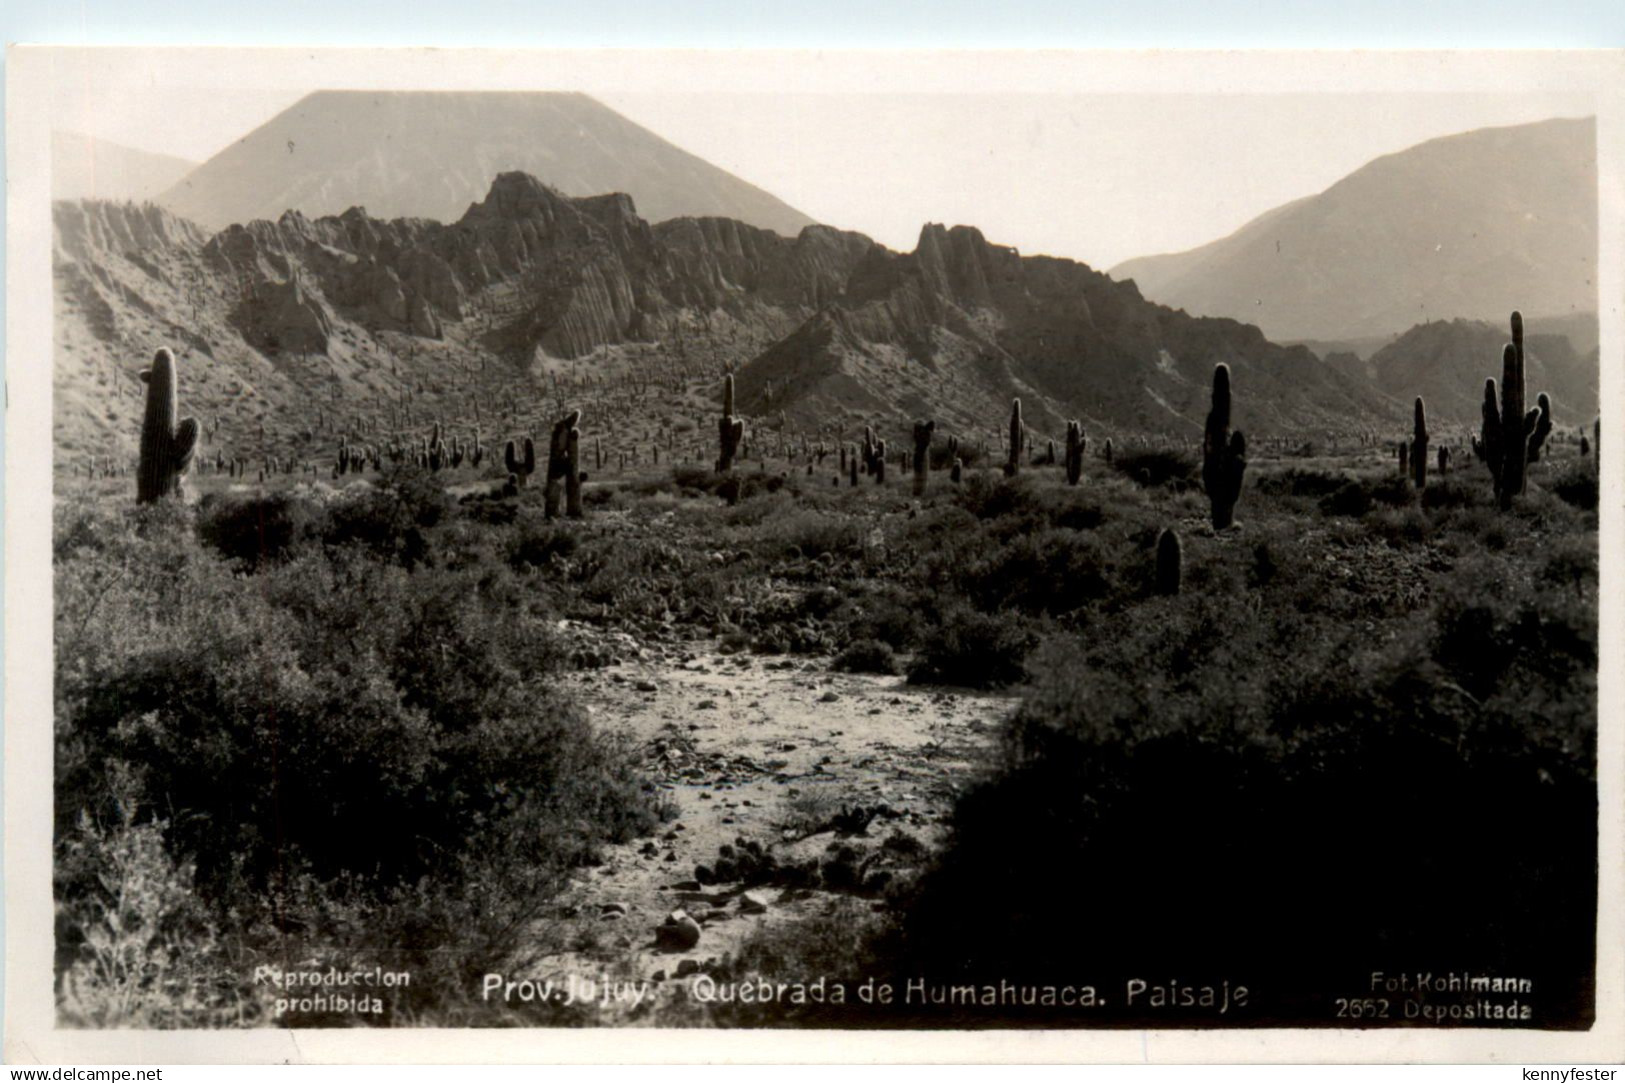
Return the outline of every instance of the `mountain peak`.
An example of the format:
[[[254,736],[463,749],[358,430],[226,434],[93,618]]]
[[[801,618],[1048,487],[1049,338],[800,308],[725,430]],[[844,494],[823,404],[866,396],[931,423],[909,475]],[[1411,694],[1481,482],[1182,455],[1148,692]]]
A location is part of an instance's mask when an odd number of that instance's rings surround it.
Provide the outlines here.
[[[1197,314],[1223,316],[1257,323],[1274,339],[1344,340],[1395,333],[1420,321],[1458,316],[1493,317],[1515,308],[1545,312],[1595,311],[1598,204],[1595,120],[1560,118],[1529,124],[1483,129],[1437,138],[1375,159],[1321,192],[1268,211],[1229,236],[1188,252],[1132,259],[1112,269],[1113,278],[1132,278],[1147,298]]]
[[[167,207],[212,229],[255,219],[274,220],[289,207],[315,218],[339,214],[352,206],[365,206],[379,219],[412,218],[451,222],[486,195],[490,177],[528,173],[570,198],[626,192],[651,222],[680,217],[728,217],[792,237],[814,221],[762,190],[673,145],[589,97],[578,93],[318,91],[309,95],[210,159],[156,198]]]

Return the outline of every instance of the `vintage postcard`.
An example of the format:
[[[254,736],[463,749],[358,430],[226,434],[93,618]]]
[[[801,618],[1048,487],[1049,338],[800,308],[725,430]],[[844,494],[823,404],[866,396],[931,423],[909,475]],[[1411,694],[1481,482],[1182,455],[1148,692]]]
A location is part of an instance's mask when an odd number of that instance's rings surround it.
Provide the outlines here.
[[[16,1061],[1599,1061],[1622,1051],[1620,631],[1625,68],[1621,53],[856,53],[348,51],[16,48],[9,54],[6,488],[6,1058]]]

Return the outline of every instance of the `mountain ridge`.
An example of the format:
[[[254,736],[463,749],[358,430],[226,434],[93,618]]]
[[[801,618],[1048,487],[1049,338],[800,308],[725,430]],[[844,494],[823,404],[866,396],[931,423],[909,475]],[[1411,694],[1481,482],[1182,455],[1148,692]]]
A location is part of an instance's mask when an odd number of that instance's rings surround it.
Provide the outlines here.
[[[1513,308],[1557,314],[1596,311],[1597,201],[1595,118],[1556,118],[1531,124],[1481,129],[1438,138],[1373,160],[1320,192],[1274,208],[1228,235],[1196,249],[1128,260],[1111,269],[1113,277],[1134,279],[1148,298],[1199,314],[1224,315],[1256,322],[1274,339],[1344,340],[1395,333],[1426,318],[1496,318]]]

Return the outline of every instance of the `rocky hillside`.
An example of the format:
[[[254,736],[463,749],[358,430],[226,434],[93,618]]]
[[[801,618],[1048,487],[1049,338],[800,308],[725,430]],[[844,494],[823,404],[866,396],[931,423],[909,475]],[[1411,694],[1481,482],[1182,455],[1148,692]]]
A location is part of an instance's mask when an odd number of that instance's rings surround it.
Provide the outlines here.
[[[213,229],[257,219],[277,220],[289,208],[311,217],[335,215],[358,205],[380,218],[420,217],[452,222],[483,195],[493,175],[516,170],[539,176],[572,197],[628,192],[651,222],[686,216],[728,217],[792,237],[813,220],[764,191],[684,151],[583,94],[547,93],[320,91],[305,98],[207,161],[156,198],[166,209]]]
[[[1256,323],[1274,340],[1337,340],[1391,334],[1425,319],[1500,318],[1507,312],[1562,314],[1597,312],[1598,192],[1595,119],[1586,117],[1475,131],[1433,140],[1372,162],[1321,193],[1272,210],[1226,238],[1187,252],[1131,260],[1112,269],[1112,277],[1133,279],[1148,298],[1198,314],[1235,317]]]
[[[1084,265],[1051,257],[1023,257],[1013,249],[988,243],[976,228],[924,227],[915,251],[904,255],[873,247],[855,270],[843,294],[745,368],[741,384],[747,407],[760,411],[789,408],[800,420],[891,412],[945,418],[964,430],[996,434],[1012,396],[1023,397],[1029,424],[1052,437],[1064,431],[1064,418],[1080,417],[1091,432],[1152,432],[1195,438],[1208,409],[1213,366],[1228,362],[1238,384],[1236,424],[1257,436],[1332,430],[1348,432],[1395,409],[1368,385],[1326,365],[1303,347],[1286,348],[1268,342],[1257,328],[1230,320],[1194,318],[1145,301],[1132,283],[1116,282]]]
[[[1376,383],[1407,401],[1422,395],[1432,418],[1471,429],[1478,427],[1485,378],[1501,379],[1503,346],[1510,339],[1508,325],[1458,319],[1417,325],[1369,358],[1367,363]],[[1564,428],[1585,427],[1598,412],[1599,352],[1595,346],[1586,354],[1576,350],[1563,323],[1544,328],[1538,318],[1526,320],[1526,388],[1531,405],[1537,393],[1547,392],[1552,398],[1556,424]]]
[[[812,225],[793,239],[728,219],[688,218],[649,225],[624,194],[572,199],[525,174],[507,173],[450,225],[423,219],[380,220],[358,209],[316,220],[294,212],[209,233],[154,206],[61,202],[56,209],[58,448],[68,454],[123,453],[133,444],[140,401],[139,372],[157,344],[178,347],[186,399],[210,437],[236,450],[302,455],[336,425],[365,433],[438,419],[492,431],[533,431],[565,402],[588,401],[607,440],[660,440],[674,452],[685,432],[696,456],[711,430],[720,373],[737,368],[741,408],[764,426],[844,435],[926,414],[966,435],[998,431],[1013,396],[1021,396],[1038,435],[1058,436],[1062,417],[1083,417],[1094,433],[1148,431],[1191,437],[1200,431],[1213,364],[1227,361],[1235,372],[1238,424],[1259,435],[1354,429],[1398,406],[1302,348],[1271,345],[1256,328],[1228,320],[1193,318],[1144,301],[1134,287],[1066,260],[1021,256],[966,227],[926,226],[914,253],[892,253],[860,235]]]

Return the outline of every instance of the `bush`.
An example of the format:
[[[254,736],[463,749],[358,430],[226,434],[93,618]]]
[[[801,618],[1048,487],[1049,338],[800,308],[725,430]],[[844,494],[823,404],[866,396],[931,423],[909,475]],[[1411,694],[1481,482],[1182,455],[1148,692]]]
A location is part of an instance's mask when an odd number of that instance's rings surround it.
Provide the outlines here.
[[[945,609],[936,622],[927,625],[919,656],[909,672],[910,683],[929,683],[991,688],[1017,683],[1025,677],[1024,660],[1037,638],[1027,627],[1027,619],[1010,613],[988,615],[959,604]]]
[[[534,912],[604,841],[623,841],[652,829],[658,814],[628,748],[600,737],[554,682],[564,654],[550,630],[554,620],[487,551],[458,542],[452,567],[396,564],[401,549],[381,529],[359,545],[309,549],[260,570],[253,587],[189,536],[184,522],[153,521],[146,531],[89,530],[108,539],[102,549],[80,546],[57,566],[56,801],[60,904],[68,917],[63,968],[98,966],[96,880],[123,846],[168,887],[156,906],[179,913],[181,893],[193,893],[205,918],[242,951],[285,950],[290,927],[315,950],[415,958],[433,980],[412,991],[414,1011],[437,1011],[468,988],[465,966],[489,966],[534,921]],[[436,502],[396,488],[370,496],[351,523],[420,530],[425,551],[462,524],[433,525]],[[108,770],[127,772],[132,799],[106,784]],[[98,836],[86,825],[123,824],[117,836]],[[139,950],[154,958],[162,945],[149,940]]]
[[[1342,472],[1291,468],[1287,470],[1261,474],[1257,483],[1258,490],[1265,494],[1320,498],[1330,496],[1345,487],[1350,480]]]
[[[198,510],[197,531],[200,539],[229,559],[240,561],[250,569],[285,558],[299,545],[321,535],[326,527],[324,510],[312,499],[286,490],[246,497],[210,493],[201,501]]]
[[[330,546],[358,546],[379,559],[412,568],[431,560],[429,539],[432,529],[448,516],[451,504],[436,474],[413,466],[394,466],[372,485],[350,485],[329,508],[328,522],[321,539]]]
[[[1372,503],[1369,490],[1361,481],[1349,480],[1319,502],[1319,508],[1323,514],[1337,516],[1362,517],[1370,510]]]
[[[1574,460],[1567,466],[1559,470],[1555,470],[1545,484],[1548,489],[1566,503],[1585,511],[1596,511],[1598,504],[1598,478],[1590,458]]]
[[[1201,488],[1199,461],[1194,455],[1181,451],[1152,449],[1115,452],[1112,465],[1121,473],[1144,487],[1153,488],[1172,487],[1177,491]]]
[[[1526,974],[1551,994],[1551,1019],[1585,1020],[1590,1010],[1596,823],[1594,612],[1576,591],[1534,591],[1509,574],[1500,557],[1446,576],[1434,605],[1410,617],[1410,629],[1377,649],[1324,616],[1309,623],[1266,609],[1261,619],[1227,620],[1225,599],[1154,599],[1143,602],[1119,635],[1094,637],[1041,654],[1027,696],[1006,730],[1000,767],[957,801],[949,846],[914,892],[896,903],[904,928],[886,947],[889,972],[949,982],[1051,982],[1084,971],[1103,989],[1149,974],[1227,976],[1265,994],[1272,1022],[1324,1022],[1324,994],[1343,975],[1370,969],[1370,958],[1441,953],[1491,972]],[[1428,906],[1392,906],[1396,883]]]
[[[832,665],[834,669],[846,672],[894,675],[899,672],[899,664],[894,651],[888,644],[874,639],[862,639],[853,642],[833,660]]]

